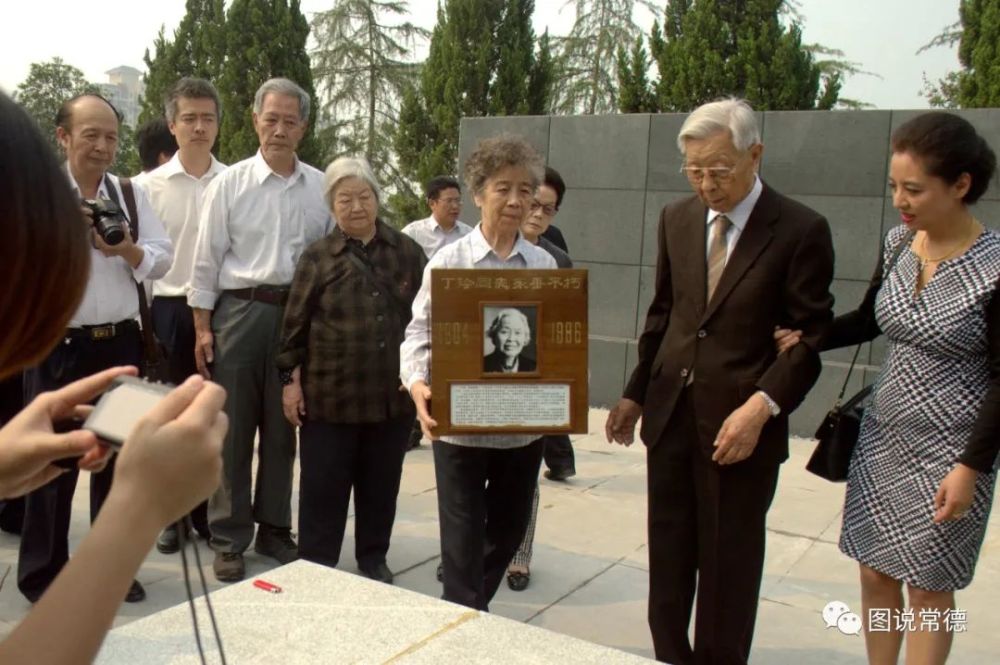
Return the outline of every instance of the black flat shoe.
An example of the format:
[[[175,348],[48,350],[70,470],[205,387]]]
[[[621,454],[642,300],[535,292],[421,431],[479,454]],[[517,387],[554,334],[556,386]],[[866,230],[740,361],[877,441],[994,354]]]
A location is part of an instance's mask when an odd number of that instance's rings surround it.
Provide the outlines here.
[[[508,586],[511,590],[519,592],[524,590],[530,585],[530,573],[523,573],[518,571],[516,572],[507,572],[507,582]]]
[[[167,554],[175,553],[179,551],[179,538],[176,524],[172,524],[164,529],[159,536],[156,542],[156,548],[160,553]]]
[[[554,481],[564,481],[576,475],[575,469],[558,469],[554,470],[550,469],[546,469],[543,474],[545,478]]]
[[[394,576],[384,561],[373,565],[359,565],[360,572],[370,579],[388,584],[393,584]]]
[[[134,579],[125,598],[125,603],[134,603],[143,601],[146,597],[146,593],[139,581]]]

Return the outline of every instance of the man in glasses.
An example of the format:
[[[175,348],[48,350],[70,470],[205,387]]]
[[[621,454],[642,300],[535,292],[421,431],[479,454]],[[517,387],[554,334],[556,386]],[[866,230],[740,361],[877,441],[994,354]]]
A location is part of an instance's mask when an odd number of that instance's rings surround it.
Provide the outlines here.
[[[630,446],[639,415],[643,418],[641,437],[647,446],[650,595],[648,616],[657,659],[680,665],[699,663],[745,664],[750,653],[763,565],[766,515],[776,489],[780,464],[788,457],[788,415],[800,404],[820,374],[818,341],[832,318],[833,249],[829,224],[820,214],[772,190],[757,175],[763,150],[755,113],[744,100],[729,99],[702,105],[683,122],[677,142],[694,196],[666,207],[660,217],[655,293],[638,346],[638,363],[617,406],[611,411],[606,426],[607,440]],[[803,328],[802,342],[778,356],[771,333],[777,326]],[[698,599],[693,649],[687,636],[694,600]]]

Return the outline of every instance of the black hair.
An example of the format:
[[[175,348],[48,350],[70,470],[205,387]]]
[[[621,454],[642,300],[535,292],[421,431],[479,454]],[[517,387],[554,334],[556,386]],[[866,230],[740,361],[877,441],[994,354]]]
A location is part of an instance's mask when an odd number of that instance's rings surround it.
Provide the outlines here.
[[[566,190],[566,186],[560,174],[553,168],[546,166],[543,184],[549,186],[555,191],[557,196],[556,205],[557,210],[560,206]]]
[[[447,189],[453,188],[461,192],[461,187],[459,182],[456,178],[448,176],[438,176],[427,182],[425,188],[425,195],[428,200],[437,200],[441,192]]]
[[[183,77],[177,81],[167,94],[165,98],[164,107],[165,116],[168,122],[175,122],[178,109],[178,100],[182,98],[189,99],[211,99],[215,104],[217,118],[221,119],[221,109],[218,91],[213,84],[204,79],[192,77]]]
[[[9,286],[0,292],[0,379],[41,360],[64,335],[67,323],[82,299],[88,279],[91,251],[87,231],[76,195],[72,191],[56,154],[41,135],[33,119],[17,104],[0,92],[0,199],[5,202],[0,217],[0,280]]]
[[[176,139],[170,131],[165,118],[159,117],[143,123],[136,131],[136,145],[143,171],[148,171],[156,168],[160,165],[159,158],[162,153],[171,158],[177,151],[178,145]]]
[[[894,153],[909,152],[921,160],[927,173],[953,185],[964,172],[971,176],[970,188],[963,198],[963,203],[972,205],[985,193],[996,171],[996,154],[968,120],[952,113],[936,111],[920,114],[900,126],[892,133],[891,146]]]
[[[123,116],[113,104],[101,94],[94,92],[86,92],[74,96],[68,99],[61,104],[57,112],[55,119],[55,126],[63,128],[67,132],[71,130],[71,124],[73,107],[77,101],[85,97],[90,97],[98,99],[104,102],[110,107],[119,123],[123,121]]]

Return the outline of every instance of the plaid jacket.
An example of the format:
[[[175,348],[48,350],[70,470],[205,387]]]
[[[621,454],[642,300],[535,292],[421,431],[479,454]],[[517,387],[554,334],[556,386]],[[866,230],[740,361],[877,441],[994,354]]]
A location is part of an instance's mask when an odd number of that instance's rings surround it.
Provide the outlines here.
[[[375,238],[365,247],[349,248],[348,239],[338,227],[306,249],[297,265],[285,311],[277,366],[283,370],[302,365],[302,379],[308,419],[338,423],[378,422],[414,412],[408,393],[399,390],[399,351],[410,316],[410,306],[419,288],[426,260],[423,249],[415,242],[378,219]],[[352,251],[368,264],[381,284],[374,284],[350,258]],[[395,290],[395,299],[383,292],[390,286]]]

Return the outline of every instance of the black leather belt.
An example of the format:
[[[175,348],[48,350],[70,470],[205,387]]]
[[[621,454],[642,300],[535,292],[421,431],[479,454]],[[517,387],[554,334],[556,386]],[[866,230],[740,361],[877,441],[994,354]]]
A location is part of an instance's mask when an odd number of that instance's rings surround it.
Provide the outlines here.
[[[115,323],[111,323],[98,325],[87,325],[77,328],[68,328],[66,334],[66,338],[83,339],[87,339],[96,341],[112,339],[127,332],[139,331],[139,325],[137,321],[130,319]]]
[[[289,287],[282,287],[267,286],[261,287],[227,290],[223,292],[241,299],[261,302],[273,305],[284,306],[287,302],[289,294]]]

